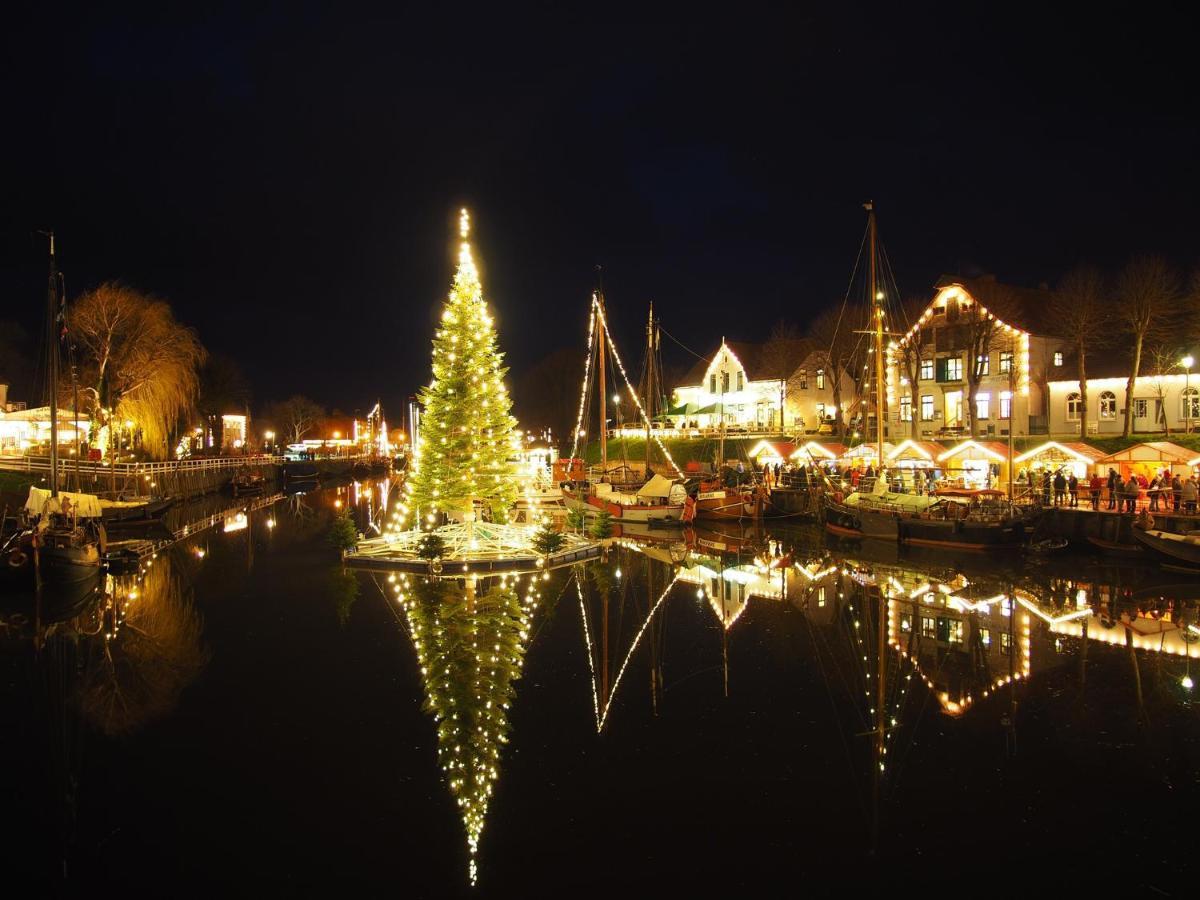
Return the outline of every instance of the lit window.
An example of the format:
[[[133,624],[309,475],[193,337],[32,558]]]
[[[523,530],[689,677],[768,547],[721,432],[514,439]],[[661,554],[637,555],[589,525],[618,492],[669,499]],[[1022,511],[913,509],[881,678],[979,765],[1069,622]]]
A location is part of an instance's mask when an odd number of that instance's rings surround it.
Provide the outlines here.
[[[737,390],[740,391],[744,390],[744,374],[741,370],[737,374]]]
[[[1146,418],[1148,415],[1148,400],[1144,398],[1133,399],[1134,417],[1137,418]]]
[[[1007,632],[1000,632],[1000,653],[1006,656],[1011,654],[1011,635]]]
[[[921,619],[921,636],[924,638],[936,639],[937,635],[936,620],[932,617],[923,617]]]
[[[945,381],[958,381],[962,380],[962,361],[961,357],[952,357],[945,360]]]
[[[1063,354],[1060,350],[1053,353],[1053,365],[1056,367],[1061,367],[1063,364]]]
[[[818,402],[815,406],[819,422],[823,422],[826,416],[826,404]]]
[[[1200,392],[1193,388],[1188,388],[1182,393],[1181,400],[1181,414],[1184,419],[1195,419],[1200,418]]]
[[[824,607],[826,600],[826,590],[824,586],[820,586],[818,589],[818,607]]]
[[[900,397],[900,420],[906,422],[912,422],[912,401],[910,396]]]
[[[1013,361],[1013,353],[1010,351],[1002,351],[999,355],[999,373],[1006,374],[1011,373]]]
[[[1079,421],[1081,414],[1081,398],[1079,393],[1074,392],[1069,394],[1066,401],[1067,405],[1067,421]]]
[[[1003,421],[1011,419],[1011,393],[1007,391],[1001,393],[1000,398],[1000,417]]]
[[[985,628],[980,628],[980,642],[985,647],[991,647],[991,637],[990,630]]]
[[[986,393],[976,395],[976,404],[977,408],[976,415],[977,419],[981,420],[985,420],[989,418],[990,408],[990,394]]]
[[[722,372],[722,392],[729,392],[730,388],[730,376],[729,372]]]
[[[934,414],[934,399],[932,395],[923,395],[921,398],[921,421],[932,421]]]
[[[717,376],[714,372],[710,377],[710,393],[715,394],[717,391]]]
[[[932,359],[924,359],[920,361],[920,380],[933,380],[934,376],[934,364]]]
[[[1109,419],[1115,419],[1117,415],[1117,408],[1116,395],[1110,391],[1104,391],[1099,396],[1099,414],[1100,418]],[[1078,419],[1078,414],[1075,418]]]
[[[964,639],[964,623],[960,620],[949,620],[948,634],[947,638],[950,643],[963,643]]]
[[[981,354],[977,357],[976,370],[977,376],[985,376],[990,374],[990,356],[987,354]]]
[[[823,369],[817,369],[816,374],[816,388],[819,390],[824,388],[825,377]]]
[[[805,367],[799,370],[799,389],[804,390],[808,390],[807,371]]]
[[[910,633],[912,630],[912,617],[908,614],[903,614],[901,617],[901,631],[904,633]]]

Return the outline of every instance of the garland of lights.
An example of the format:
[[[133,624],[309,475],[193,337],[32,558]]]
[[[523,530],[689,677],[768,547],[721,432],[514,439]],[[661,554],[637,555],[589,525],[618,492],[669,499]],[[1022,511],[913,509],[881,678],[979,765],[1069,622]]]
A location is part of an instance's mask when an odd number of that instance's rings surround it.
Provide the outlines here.
[[[587,350],[582,387],[576,425],[574,431],[572,449],[570,459],[575,459],[581,434],[590,373],[590,367],[594,342],[594,332],[596,319],[595,304],[595,297],[589,315]]]

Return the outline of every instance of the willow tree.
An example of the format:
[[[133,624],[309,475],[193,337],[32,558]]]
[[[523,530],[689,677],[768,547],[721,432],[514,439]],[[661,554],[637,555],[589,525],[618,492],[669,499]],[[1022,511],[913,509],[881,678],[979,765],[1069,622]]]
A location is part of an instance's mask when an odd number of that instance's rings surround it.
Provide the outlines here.
[[[511,476],[508,460],[512,452],[512,434],[516,421],[510,413],[511,402],[503,381],[506,373],[493,320],[482,294],[481,280],[466,239],[469,233],[467,214],[463,209],[460,224],[461,243],[458,268],[433,341],[432,381],[419,393],[423,411],[418,452],[406,486],[410,509],[423,511],[430,523],[444,513],[471,514],[476,504],[490,511],[495,521],[505,521],[516,498],[517,486]]]
[[[178,322],[167,302],[119,282],[107,282],[77,298],[69,311],[69,329],[83,354],[81,390],[94,423],[101,425],[130,419],[142,432],[143,444],[152,455],[166,457],[168,445],[180,420],[193,409],[199,389],[199,368],[207,356],[194,331]]]
[[[1127,382],[1123,436],[1128,437],[1132,429],[1134,391],[1139,374],[1145,346],[1167,336],[1172,318],[1178,314],[1177,304],[1180,299],[1180,287],[1178,275],[1161,256],[1145,256],[1131,260],[1119,274],[1116,285],[1115,310],[1131,345],[1130,371]]]

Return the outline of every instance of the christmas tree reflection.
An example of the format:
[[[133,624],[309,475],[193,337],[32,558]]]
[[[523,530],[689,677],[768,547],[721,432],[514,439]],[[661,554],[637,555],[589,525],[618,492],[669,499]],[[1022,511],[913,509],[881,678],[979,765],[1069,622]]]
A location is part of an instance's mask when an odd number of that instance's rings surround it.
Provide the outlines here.
[[[530,637],[531,618],[541,598],[541,574],[458,579],[390,575],[390,592],[401,608],[416,651],[425,691],[425,710],[433,715],[437,728],[439,763],[463,821],[469,852],[469,876],[473,884],[477,876],[476,855],[501,761],[501,746],[506,743],[509,726],[508,714]]]

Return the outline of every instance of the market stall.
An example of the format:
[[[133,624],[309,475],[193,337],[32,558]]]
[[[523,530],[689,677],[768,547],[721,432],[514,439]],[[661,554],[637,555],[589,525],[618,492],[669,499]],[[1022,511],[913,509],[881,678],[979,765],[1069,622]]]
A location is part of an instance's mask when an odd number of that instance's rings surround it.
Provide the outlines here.
[[[1014,464],[1017,468],[1017,482],[1022,481],[1022,473],[1039,475],[1047,469],[1052,473],[1062,470],[1073,473],[1082,481],[1088,478],[1092,469],[1105,454],[1101,450],[1081,442],[1064,442],[1048,441],[1017,456],[1014,460]]]
[[[1009,480],[1009,449],[1007,444],[997,441],[977,441],[968,439],[939,454],[937,462],[942,465],[947,479],[960,482],[963,487],[975,489],[996,486]]]
[[[1165,470],[1169,470],[1172,475],[1177,474],[1184,477],[1192,475],[1192,462],[1195,452],[1170,441],[1152,441],[1140,443],[1107,455],[1097,461],[1102,475],[1107,473],[1109,468],[1116,469],[1123,479],[1128,479],[1129,475],[1143,476],[1148,480]]]

